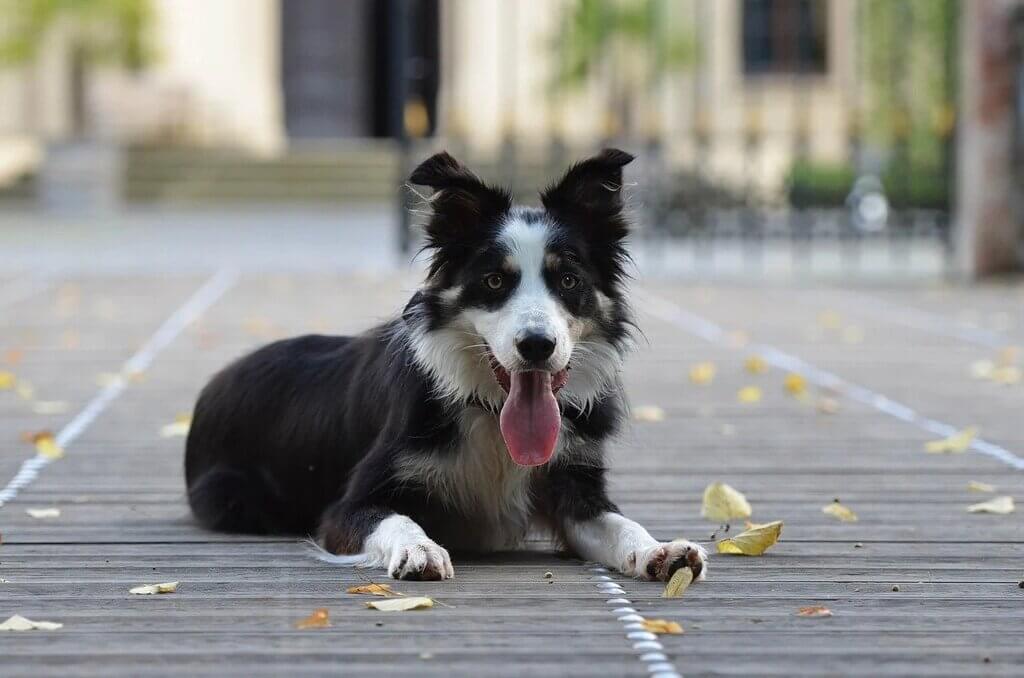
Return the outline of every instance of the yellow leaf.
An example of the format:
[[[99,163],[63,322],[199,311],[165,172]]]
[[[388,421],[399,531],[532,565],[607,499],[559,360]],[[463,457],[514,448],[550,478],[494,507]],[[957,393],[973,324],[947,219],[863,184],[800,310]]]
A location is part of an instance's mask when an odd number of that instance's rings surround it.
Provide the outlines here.
[[[64,457],[64,451],[56,442],[52,435],[45,434],[36,436],[34,441],[37,452],[40,456],[52,460]]]
[[[835,500],[833,503],[829,504],[822,508],[822,512],[833,517],[843,522],[857,522],[858,518],[855,512]]]
[[[676,635],[685,633],[682,626],[677,622],[660,619],[654,619],[652,620],[645,620],[641,622],[645,631],[658,634],[671,634]]]
[[[388,584],[381,584],[371,583],[369,584],[349,587],[346,592],[350,594],[362,594],[382,596],[386,597],[390,596],[397,595]]]
[[[806,607],[802,607],[796,612],[797,616],[806,617],[830,617],[834,615],[829,608],[822,606],[808,606]]]
[[[659,407],[651,405],[643,405],[633,408],[632,412],[634,420],[641,422],[662,422],[665,418],[665,413],[663,409]]]
[[[966,484],[969,491],[983,493],[993,493],[996,491],[996,487],[990,484],[978,481],[970,481]]]
[[[0,623],[0,631],[17,631],[40,630],[57,630],[63,627],[62,623],[42,621],[33,621],[22,616],[15,614],[2,623]]]
[[[15,386],[17,379],[13,373],[6,371],[0,371],[0,390],[10,390]]]
[[[745,531],[734,537],[725,539],[717,543],[717,551],[722,554],[759,556],[776,543],[780,537],[783,525],[783,521],[775,521],[765,524],[759,524],[753,525]]]
[[[752,513],[752,508],[744,495],[733,487],[721,482],[716,482],[707,486],[704,492],[701,513],[702,517],[716,523],[725,523],[735,519],[751,517]]]
[[[173,593],[176,592],[179,582],[171,582],[148,585],[143,585],[132,588],[129,591],[130,594],[139,595],[152,595]]]
[[[184,436],[188,435],[191,424],[191,416],[187,414],[179,414],[172,423],[163,426],[160,430],[160,436],[166,438]]]
[[[784,381],[784,387],[787,392],[795,396],[800,396],[806,392],[806,381],[803,376],[795,373],[786,374]]]
[[[45,519],[58,517],[62,514],[58,508],[30,508],[25,511],[31,517],[37,519]]]
[[[925,444],[926,451],[930,453],[963,453],[971,446],[977,434],[977,428],[972,426],[965,429],[947,438],[939,440],[931,441]]]
[[[739,390],[737,397],[740,402],[749,404],[754,403],[758,403],[761,399],[762,395],[761,388],[754,386],[747,386]]]
[[[1007,514],[1015,511],[1014,499],[1010,496],[1000,496],[985,502],[978,503],[967,507],[967,512],[976,513]]]
[[[308,617],[296,622],[295,627],[298,629],[323,628],[331,626],[329,619],[329,612],[327,608],[318,608]]]
[[[715,378],[717,370],[713,362],[703,362],[697,364],[692,367],[689,373],[689,378],[693,383],[703,385],[711,383]]]
[[[761,374],[767,372],[769,368],[768,364],[760,355],[754,355],[747,358],[745,362],[745,369],[752,374]]]
[[[366,603],[368,608],[384,611],[404,611],[429,608],[433,607],[434,602],[431,598],[423,597],[404,597],[378,601],[374,601]]]
[[[662,595],[663,598],[677,598],[682,596],[693,580],[693,571],[688,567],[680,567],[673,575],[668,582]]]

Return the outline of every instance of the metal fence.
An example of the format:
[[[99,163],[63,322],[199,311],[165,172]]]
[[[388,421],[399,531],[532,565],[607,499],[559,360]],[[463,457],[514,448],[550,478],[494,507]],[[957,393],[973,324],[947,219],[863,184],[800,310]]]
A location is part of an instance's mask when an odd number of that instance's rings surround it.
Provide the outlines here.
[[[520,70],[538,62],[514,33],[530,23],[516,14],[527,10],[514,0],[500,0],[493,15],[501,41],[495,74],[502,101],[502,134],[496,150],[478,151],[465,128],[468,115],[454,103],[441,113],[446,144],[464,148],[492,179],[531,189],[588,145],[617,144],[637,151],[635,204],[645,225],[645,239],[662,258],[674,252],[695,263],[713,261],[722,253],[740,267],[769,266],[774,259],[812,268],[821,256],[833,267],[898,269],[924,260],[937,271],[947,267],[951,245],[959,0],[569,0],[560,5],[555,39],[542,43],[547,85],[542,92],[523,89]],[[526,107],[543,107],[545,119],[524,132],[515,115]],[[593,134],[588,142],[566,131],[583,108]],[[447,41],[481,26],[448,22]],[[453,82],[441,79],[449,102],[467,102]]]

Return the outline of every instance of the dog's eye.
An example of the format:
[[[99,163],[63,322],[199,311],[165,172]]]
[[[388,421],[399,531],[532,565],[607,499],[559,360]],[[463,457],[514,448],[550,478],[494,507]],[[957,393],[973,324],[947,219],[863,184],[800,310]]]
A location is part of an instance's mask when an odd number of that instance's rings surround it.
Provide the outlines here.
[[[484,282],[487,287],[492,290],[498,290],[502,288],[504,284],[503,276],[497,273],[493,273],[488,275],[484,278]]]
[[[570,290],[576,287],[579,283],[579,278],[573,274],[567,273],[562,276],[560,283],[562,288],[566,290]]]

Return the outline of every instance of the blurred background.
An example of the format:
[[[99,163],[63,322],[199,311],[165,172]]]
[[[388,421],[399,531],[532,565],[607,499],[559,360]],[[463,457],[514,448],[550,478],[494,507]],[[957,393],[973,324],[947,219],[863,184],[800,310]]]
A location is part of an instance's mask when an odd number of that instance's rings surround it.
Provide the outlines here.
[[[205,266],[232,258],[266,267],[315,266],[380,267],[405,265],[415,241],[415,199],[403,182],[418,158],[445,147],[487,179],[509,185],[527,203],[571,161],[604,145],[622,146],[639,156],[630,173],[630,202],[640,225],[636,253],[643,272],[686,276],[757,277],[831,276],[937,278],[987,275],[1019,268],[1024,244],[1018,200],[1024,111],[1023,25],[1016,0],[155,0],[0,0],[0,227],[6,267],[36,266],[44,243],[49,266],[86,268],[102,259],[124,267]]]

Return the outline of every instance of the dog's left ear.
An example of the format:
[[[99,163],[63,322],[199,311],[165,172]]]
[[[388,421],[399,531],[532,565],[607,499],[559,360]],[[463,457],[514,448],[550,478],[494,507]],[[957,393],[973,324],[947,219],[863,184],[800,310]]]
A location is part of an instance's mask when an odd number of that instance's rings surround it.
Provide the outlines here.
[[[507,192],[484,183],[477,176],[446,152],[440,152],[425,160],[414,170],[409,179],[412,184],[428,186],[436,191],[431,200],[433,217],[427,225],[427,233],[433,246],[441,246],[454,242],[465,242],[480,232],[481,224],[498,218],[511,207],[511,197]]]
[[[634,156],[622,150],[607,148],[597,155],[573,165],[562,179],[540,194],[542,203],[552,213],[564,215],[579,213],[584,217],[614,217],[622,211],[623,167],[633,160]]]

